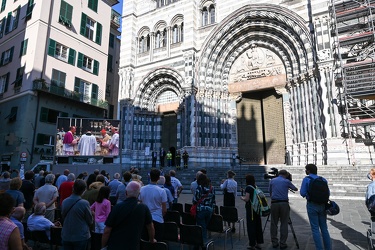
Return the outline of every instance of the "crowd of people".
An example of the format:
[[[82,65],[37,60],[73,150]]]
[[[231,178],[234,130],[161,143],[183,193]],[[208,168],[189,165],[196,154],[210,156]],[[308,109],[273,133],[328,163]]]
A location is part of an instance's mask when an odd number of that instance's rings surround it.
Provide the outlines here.
[[[61,239],[64,249],[86,249],[89,245],[92,232],[102,235],[101,246],[110,249],[123,249],[124,241],[130,249],[139,249],[140,238],[151,242],[164,241],[164,217],[168,210],[172,208],[173,203],[177,203],[183,188],[173,169],[164,175],[157,167],[150,170],[148,183],[144,185],[137,169],[132,168],[121,175],[117,172],[111,177],[104,171],[95,170],[90,174],[84,172],[76,176],[67,169],[60,175],[41,171],[36,177],[32,171],[26,172],[22,181],[20,177],[10,178],[9,173],[4,172],[0,180],[0,249],[30,249],[24,239],[24,231],[45,231],[48,238],[51,238],[50,231],[51,227],[62,227]],[[288,227],[290,210],[288,194],[289,190],[298,191],[297,187],[293,185],[289,173],[281,169],[276,177],[271,179],[269,186],[271,205],[271,219],[270,234],[273,248],[287,249]],[[305,167],[306,176],[301,184],[300,195],[307,200],[306,208],[316,249],[332,249],[327,224],[327,215],[325,205],[312,201],[309,187],[314,180],[318,178],[316,165],[308,163]],[[202,229],[202,238],[207,240],[207,227],[216,207],[216,191],[205,168],[196,172],[196,177],[190,186],[192,201],[196,206],[196,222]],[[244,193],[240,198],[245,204],[249,249],[261,249],[264,242],[261,216],[253,202],[257,190],[256,181],[253,175],[247,173]],[[236,199],[238,188],[234,171],[229,170],[220,187],[224,194],[223,205],[229,207],[236,207]],[[366,199],[375,194],[374,181],[368,187]],[[375,181],[375,169],[371,169],[369,177]],[[236,231],[235,224],[230,224],[232,232]]]

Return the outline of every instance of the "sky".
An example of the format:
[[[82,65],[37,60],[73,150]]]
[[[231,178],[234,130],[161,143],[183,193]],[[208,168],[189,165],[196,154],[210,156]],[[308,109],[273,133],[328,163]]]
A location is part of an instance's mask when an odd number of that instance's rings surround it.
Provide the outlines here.
[[[119,12],[121,15],[122,11],[122,6],[123,0],[118,0],[121,2],[117,4],[113,7],[117,12]]]

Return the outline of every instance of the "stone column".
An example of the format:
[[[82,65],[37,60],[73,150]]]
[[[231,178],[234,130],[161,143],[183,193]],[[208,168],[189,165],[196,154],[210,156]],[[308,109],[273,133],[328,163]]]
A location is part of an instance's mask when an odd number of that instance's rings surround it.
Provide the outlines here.
[[[149,53],[150,62],[153,62],[153,53],[155,45],[155,34],[156,33],[152,32],[150,34],[150,52],[149,50],[150,55]]]

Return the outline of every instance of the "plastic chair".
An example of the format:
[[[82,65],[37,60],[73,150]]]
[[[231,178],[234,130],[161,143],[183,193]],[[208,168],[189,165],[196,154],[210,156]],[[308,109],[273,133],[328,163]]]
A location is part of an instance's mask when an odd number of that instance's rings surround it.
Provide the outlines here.
[[[50,243],[52,248],[53,245],[54,246],[62,246],[62,240],[61,235],[62,227],[51,227],[51,232],[50,230],[51,236]]]
[[[196,218],[193,217],[190,213],[184,212],[183,212],[181,216],[182,220],[182,224],[189,225],[196,225]]]
[[[229,232],[232,247],[233,249],[233,241],[230,227],[224,228],[223,222],[223,218],[222,216],[217,214],[213,214],[207,226],[207,230],[211,232],[220,233],[220,234],[223,233],[225,234],[224,246],[224,250],[226,249],[227,236]]]
[[[172,210],[177,211],[181,214],[182,214],[183,210],[183,205],[180,203],[173,203],[172,206]]]
[[[190,213],[190,210],[192,206],[193,205],[189,203],[185,203],[184,205],[184,209],[186,213]]]
[[[174,222],[164,222],[164,229],[163,240],[168,241],[175,242],[179,242],[178,227],[178,225]]]
[[[39,231],[29,231],[30,239],[31,240],[34,242],[34,247],[32,248],[37,248],[35,249],[41,248],[40,244],[47,244],[51,247],[49,248],[52,249],[52,246],[50,241],[48,238],[45,230],[40,230],[42,231],[37,230]]]
[[[180,221],[180,213],[178,211],[170,210],[172,211],[167,211],[164,217],[164,221],[167,222],[174,222],[179,226],[181,222]]]
[[[168,245],[166,243],[162,242],[150,243],[152,242],[146,241],[141,239],[140,244],[140,249],[143,250],[168,250]]]
[[[90,232],[91,234],[91,250],[98,250],[102,249],[101,246],[102,234],[100,233]]]
[[[205,247],[207,250],[210,245],[214,246],[214,241],[211,239],[207,239],[205,242],[203,239],[201,226],[195,225],[187,225],[181,224],[180,227],[180,243],[182,244],[190,245],[198,247]],[[183,250],[183,245],[182,246],[181,244],[182,248]]]
[[[243,226],[243,232],[245,237],[245,225],[244,218],[239,218],[238,216],[238,212],[236,207],[220,206],[220,215],[222,215],[224,221],[230,223],[239,223],[239,241],[241,238],[241,221]]]

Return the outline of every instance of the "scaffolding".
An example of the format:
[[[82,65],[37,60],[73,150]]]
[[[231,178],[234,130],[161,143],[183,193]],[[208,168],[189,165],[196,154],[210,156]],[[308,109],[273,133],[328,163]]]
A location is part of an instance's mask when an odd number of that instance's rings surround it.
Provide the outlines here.
[[[335,83],[338,88],[342,90],[338,98],[341,112],[343,119],[342,123],[343,127],[342,137],[347,138],[355,138],[355,142],[362,143],[366,145],[374,145],[375,131],[375,33],[374,24],[375,0],[331,0],[330,9],[330,13],[332,20],[331,35],[334,41],[333,46],[335,63],[334,67]]]

